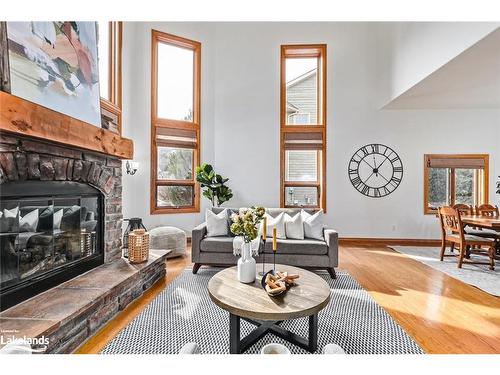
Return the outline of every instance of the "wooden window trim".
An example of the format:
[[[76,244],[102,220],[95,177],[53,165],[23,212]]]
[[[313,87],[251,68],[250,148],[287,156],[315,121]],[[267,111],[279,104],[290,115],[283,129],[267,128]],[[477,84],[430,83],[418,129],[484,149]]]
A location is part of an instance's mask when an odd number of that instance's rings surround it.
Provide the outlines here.
[[[479,193],[477,199],[482,201],[477,203],[481,204],[488,203],[489,199],[489,154],[425,154],[424,159],[424,215],[435,215],[438,211],[429,207],[429,198],[428,194],[429,186],[429,161],[434,158],[445,159],[483,159],[484,164],[483,175],[483,183],[480,184],[476,175],[475,176],[475,190]],[[450,205],[454,205],[455,193],[455,177],[454,168],[452,168],[450,179]],[[482,184],[482,191],[478,190]]]
[[[309,186],[319,186],[318,206],[299,206],[306,208],[322,208],[325,213],[327,209],[326,199],[327,137],[327,44],[305,44],[303,45],[281,45],[280,66],[280,207],[291,207],[286,205],[286,187],[291,186],[289,181],[285,181],[285,138],[287,133],[302,132],[320,132],[322,135],[322,142],[321,149],[317,151],[321,154],[321,162],[318,157],[318,163],[321,163],[321,168],[317,170],[319,180],[316,184],[308,182]],[[287,125],[286,104],[286,58],[304,58],[306,57],[314,57],[318,58],[318,79],[317,90],[318,94],[317,107],[317,119],[321,119],[321,124],[305,125]],[[296,208],[298,206],[290,206]]]
[[[108,80],[109,93],[108,91],[109,100],[101,97],[100,102],[101,107],[117,116],[118,134],[122,135],[122,34],[123,26],[121,21],[113,21],[109,23],[109,48],[108,52],[109,56],[109,75]]]
[[[201,90],[201,43],[174,35],[162,32],[156,30],[152,30],[151,49],[151,152],[150,205],[150,214],[157,214],[192,213],[200,212],[200,188],[195,178],[195,168],[200,165],[200,120],[201,116],[200,112]],[[186,48],[192,50],[194,54],[193,73],[193,122],[160,118],[158,118],[157,114],[158,86],[157,82],[158,70],[158,63],[157,59],[158,51],[158,43],[166,43],[177,47]],[[157,154],[156,131],[157,127],[192,130],[196,130],[196,147],[192,148],[194,150],[193,161],[193,180],[161,180],[157,179]],[[157,207],[156,190],[156,186],[193,186],[194,195],[193,202],[193,206],[167,207]],[[172,147],[176,146],[172,142]]]

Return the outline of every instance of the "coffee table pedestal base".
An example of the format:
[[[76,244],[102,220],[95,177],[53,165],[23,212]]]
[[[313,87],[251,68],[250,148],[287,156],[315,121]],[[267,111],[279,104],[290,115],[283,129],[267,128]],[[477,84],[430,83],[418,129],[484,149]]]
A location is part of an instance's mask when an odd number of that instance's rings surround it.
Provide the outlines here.
[[[242,318],[234,314],[230,314],[230,354],[237,354],[243,353],[254,344],[268,333],[270,333],[304,349],[312,353],[317,350],[318,315],[314,314],[308,317],[309,325],[308,339],[282,328],[280,325],[283,321],[259,321],[246,318]],[[257,327],[250,334],[243,338],[240,335],[241,331],[240,328],[241,318]]]

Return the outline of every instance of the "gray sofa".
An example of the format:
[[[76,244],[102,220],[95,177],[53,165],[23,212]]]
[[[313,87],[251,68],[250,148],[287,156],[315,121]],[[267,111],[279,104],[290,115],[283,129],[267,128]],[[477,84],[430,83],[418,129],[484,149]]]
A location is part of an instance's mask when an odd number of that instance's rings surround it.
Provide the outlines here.
[[[278,250],[276,254],[276,263],[315,269],[326,269],[332,278],[336,278],[335,269],[338,265],[338,233],[334,230],[325,227],[323,231],[324,235],[324,239],[320,240],[305,238],[304,240],[284,239],[278,239]],[[238,258],[233,255],[233,236],[206,237],[206,223],[203,223],[192,230],[192,251],[193,273],[196,273],[202,265],[209,265],[226,266],[236,264]],[[275,218],[280,212],[286,212],[293,216],[301,209],[270,208],[265,211]],[[272,241],[267,240],[265,250],[265,257],[266,263],[272,262]],[[217,214],[221,212],[224,208],[213,207],[212,211]],[[261,253],[256,259],[257,262],[262,262],[263,256]],[[305,210],[313,214],[317,210]],[[237,213],[237,209],[233,209],[228,209]]]

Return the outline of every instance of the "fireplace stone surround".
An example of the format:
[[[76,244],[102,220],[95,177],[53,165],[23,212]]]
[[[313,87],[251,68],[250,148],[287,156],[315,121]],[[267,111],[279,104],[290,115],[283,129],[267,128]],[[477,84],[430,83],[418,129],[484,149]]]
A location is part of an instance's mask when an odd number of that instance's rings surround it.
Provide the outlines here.
[[[86,183],[97,188],[103,193],[105,198],[104,232],[104,258],[105,264],[121,257],[122,215],[122,163],[120,159],[100,154],[52,144],[39,141],[34,139],[0,134],[0,185],[9,181],[28,180],[55,181],[72,181]]]
[[[44,353],[71,353],[116,315],[125,308],[165,275],[167,251],[152,250],[148,261],[137,265],[131,264],[121,257],[122,217],[122,163],[120,159],[112,156],[78,149],[28,137],[0,133],[0,190],[7,182],[28,180],[43,181],[72,181],[87,184],[96,188],[104,194],[104,264],[97,267],[14,306],[0,312],[0,335],[3,341],[16,337],[41,338],[48,338],[49,343],[45,349]]]

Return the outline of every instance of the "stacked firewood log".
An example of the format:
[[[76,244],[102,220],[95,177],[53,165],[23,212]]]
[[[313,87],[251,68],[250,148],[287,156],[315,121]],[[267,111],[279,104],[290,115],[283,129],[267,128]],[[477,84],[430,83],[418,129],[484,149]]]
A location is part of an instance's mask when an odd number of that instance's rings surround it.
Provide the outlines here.
[[[289,274],[286,272],[281,272],[277,271],[275,275],[267,274],[265,282],[266,286],[265,287],[267,293],[271,295],[280,294],[285,291],[290,287],[295,285],[296,280],[300,277],[296,274],[287,275]]]

